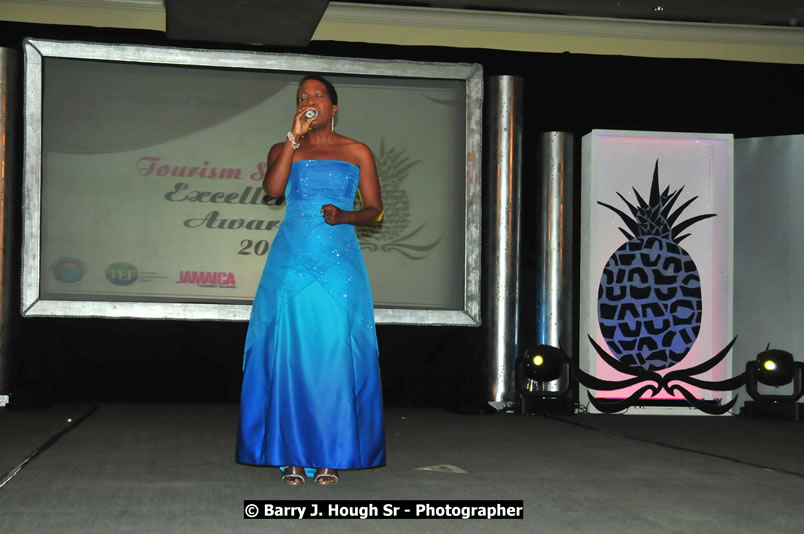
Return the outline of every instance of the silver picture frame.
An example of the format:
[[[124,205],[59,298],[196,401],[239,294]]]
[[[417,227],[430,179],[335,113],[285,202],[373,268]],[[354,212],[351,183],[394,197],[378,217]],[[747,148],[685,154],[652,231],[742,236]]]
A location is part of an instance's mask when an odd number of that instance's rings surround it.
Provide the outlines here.
[[[483,72],[480,65],[460,63],[435,63],[355,58],[336,58],[310,55],[284,54],[243,51],[192,49],[126,44],[113,44],[26,39],[24,43],[23,101],[24,115],[23,196],[22,212],[23,220],[21,314],[26,316],[201,320],[246,321],[250,314],[251,305],[192,302],[133,302],[78,300],[53,300],[40,297],[40,281],[44,268],[41,255],[43,99],[44,63],[46,58],[60,58],[227,69],[266,70],[396,78],[426,78],[460,80],[465,84],[465,194],[464,273],[453,273],[464,280],[462,306],[455,309],[374,308],[377,324],[404,324],[476,326],[480,324],[481,244],[481,146],[483,91]]]

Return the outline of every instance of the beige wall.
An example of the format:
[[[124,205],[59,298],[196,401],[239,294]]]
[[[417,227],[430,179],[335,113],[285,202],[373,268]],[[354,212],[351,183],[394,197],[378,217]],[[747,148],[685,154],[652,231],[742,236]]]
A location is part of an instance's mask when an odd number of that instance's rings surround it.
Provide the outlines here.
[[[563,52],[650,57],[715,59],[798,64],[804,63],[804,29],[793,27],[766,27],[553,16],[394,6],[377,6],[331,2],[312,39],[401,45],[479,48],[534,52]],[[21,22],[121,28],[132,28],[164,31],[166,25],[162,0],[42,0],[14,1],[0,0],[0,19]]]

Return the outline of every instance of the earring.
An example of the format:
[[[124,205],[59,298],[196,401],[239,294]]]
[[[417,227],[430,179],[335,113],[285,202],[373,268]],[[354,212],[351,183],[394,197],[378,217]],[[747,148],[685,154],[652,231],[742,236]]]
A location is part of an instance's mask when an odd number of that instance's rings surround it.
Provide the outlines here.
[[[331,132],[335,133],[334,132],[334,114],[331,119]]]

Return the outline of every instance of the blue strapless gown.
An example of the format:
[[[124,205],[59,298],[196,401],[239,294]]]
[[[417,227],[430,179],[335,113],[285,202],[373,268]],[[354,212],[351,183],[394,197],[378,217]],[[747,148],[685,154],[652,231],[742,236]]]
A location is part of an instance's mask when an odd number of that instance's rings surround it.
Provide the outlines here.
[[[359,167],[339,160],[304,160],[293,163],[286,189],[287,210],[269,253],[253,304],[245,345],[239,427],[235,459],[246,464],[307,467],[310,476],[315,468],[357,469],[385,465],[385,440],[377,345],[371,289],[360,246],[353,225],[327,225],[319,209],[329,203],[351,211],[359,179]]]

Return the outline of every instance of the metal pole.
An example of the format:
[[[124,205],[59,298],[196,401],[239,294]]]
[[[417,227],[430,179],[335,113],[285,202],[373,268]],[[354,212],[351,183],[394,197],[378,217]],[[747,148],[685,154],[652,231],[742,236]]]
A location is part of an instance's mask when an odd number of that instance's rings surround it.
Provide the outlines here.
[[[571,357],[573,336],[573,229],[573,135],[565,132],[546,132],[541,135],[539,153],[541,158],[540,175],[541,204],[539,210],[538,246],[536,247],[537,267],[540,271],[537,282],[537,343],[561,348]],[[559,379],[546,384],[545,390],[551,391],[560,389]]]
[[[14,186],[17,172],[14,141],[16,134],[15,128],[18,102],[17,97],[18,66],[17,51],[6,48],[0,48],[0,254],[2,254],[2,272],[0,276],[0,407],[7,405],[9,401],[10,381],[10,369],[9,340],[13,330],[14,316],[11,311],[15,285],[14,278],[16,263],[14,232]]]
[[[498,409],[515,400],[513,369],[519,348],[519,297],[520,225],[523,103],[523,82],[521,78],[510,76],[496,76],[490,78],[488,85],[489,103],[487,126],[487,137],[490,141],[487,173],[490,185],[485,221],[488,244],[486,267],[486,291],[488,306],[487,354],[488,362],[488,398],[491,405]]]

